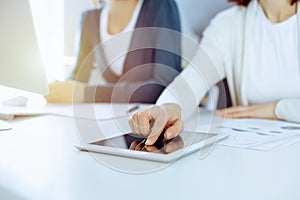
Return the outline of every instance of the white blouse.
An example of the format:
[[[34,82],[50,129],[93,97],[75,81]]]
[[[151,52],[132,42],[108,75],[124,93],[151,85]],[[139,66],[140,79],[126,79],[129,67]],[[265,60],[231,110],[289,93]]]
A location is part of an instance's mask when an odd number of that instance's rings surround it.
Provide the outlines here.
[[[251,61],[250,69],[247,70],[247,77],[248,81],[246,91],[249,104],[260,104],[277,101],[284,98],[296,98],[300,97],[300,70],[298,60],[298,43],[297,20],[297,16],[294,15],[285,21],[274,24],[268,20],[260,6],[259,5],[255,18],[255,24],[253,32],[253,46],[251,54]]]
[[[156,104],[171,103],[176,103],[180,105],[182,109],[182,117],[184,120],[190,117],[199,105],[200,101],[210,87],[219,81],[226,77],[227,79],[233,105],[242,105],[246,106],[252,103],[260,103],[279,100],[275,109],[275,115],[280,119],[300,123],[300,88],[299,67],[300,53],[300,3],[297,3],[298,8],[298,12],[295,16],[280,24],[272,24],[267,20],[264,15],[258,16],[260,7],[257,0],[252,0],[248,7],[235,6],[220,13],[214,18],[204,32],[200,47],[190,65],[189,64],[177,78],[167,87],[159,98]]]

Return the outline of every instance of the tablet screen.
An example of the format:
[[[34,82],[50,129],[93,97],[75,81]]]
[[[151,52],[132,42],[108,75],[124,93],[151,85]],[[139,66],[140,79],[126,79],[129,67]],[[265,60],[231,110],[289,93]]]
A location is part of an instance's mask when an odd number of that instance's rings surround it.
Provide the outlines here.
[[[170,140],[165,139],[162,134],[154,145],[148,146],[145,145],[146,139],[145,137],[131,133],[115,137],[108,139],[102,140],[95,142],[89,144],[93,145],[102,146],[106,146],[116,148],[132,150],[138,151],[151,152],[162,154],[168,154],[184,148],[196,143],[202,142],[204,140],[217,135],[215,134],[202,133],[188,132],[183,132],[178,136]]]

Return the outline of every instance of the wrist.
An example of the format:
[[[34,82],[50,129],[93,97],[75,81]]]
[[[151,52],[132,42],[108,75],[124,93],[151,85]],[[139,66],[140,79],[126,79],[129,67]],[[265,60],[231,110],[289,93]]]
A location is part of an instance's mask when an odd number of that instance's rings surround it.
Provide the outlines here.
[[[272,110],[272,118],[276,120],[279,120],[278,116],[276,115],[276,111],[277,105],[279,101],[277,101],[272,103],[271,102]]]

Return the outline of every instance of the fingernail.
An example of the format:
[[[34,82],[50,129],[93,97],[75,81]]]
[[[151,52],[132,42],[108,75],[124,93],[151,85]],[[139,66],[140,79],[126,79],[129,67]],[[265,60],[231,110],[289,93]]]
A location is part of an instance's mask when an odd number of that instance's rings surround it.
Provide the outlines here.
[[[172,136],[172,132],[169,132],[165,133],[165,138],[170,139]]]
[[[171,145],[167,146],[163,149],[168,153],[173,151],[171,150],[173,150],[171,146],[169,146]]]
[[[151,143],[150,139],[146,139],[148,140],[144,143],[147,145],[152,145],[152,141]]]

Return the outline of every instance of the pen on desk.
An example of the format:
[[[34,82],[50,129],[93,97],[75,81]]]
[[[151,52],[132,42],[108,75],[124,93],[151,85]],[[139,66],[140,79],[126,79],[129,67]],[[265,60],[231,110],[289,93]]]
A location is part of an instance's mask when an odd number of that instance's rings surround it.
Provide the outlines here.
[[[138,104],[128,110],[127,111],[126,113],[130,113],[138,109],[139,109],[139,105]]]

